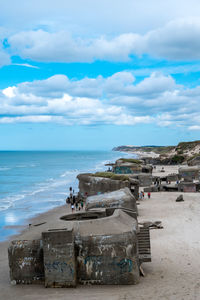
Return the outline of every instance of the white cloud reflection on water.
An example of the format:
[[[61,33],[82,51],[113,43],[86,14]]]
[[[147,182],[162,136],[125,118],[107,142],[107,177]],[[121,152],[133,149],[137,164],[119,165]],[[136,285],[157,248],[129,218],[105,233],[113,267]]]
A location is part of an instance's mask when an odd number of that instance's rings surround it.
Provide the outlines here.
[[[5,216],[5,224],[8,225],[12,225],[17,223],[18,219],[18,217],[12,212],[8,212]]]

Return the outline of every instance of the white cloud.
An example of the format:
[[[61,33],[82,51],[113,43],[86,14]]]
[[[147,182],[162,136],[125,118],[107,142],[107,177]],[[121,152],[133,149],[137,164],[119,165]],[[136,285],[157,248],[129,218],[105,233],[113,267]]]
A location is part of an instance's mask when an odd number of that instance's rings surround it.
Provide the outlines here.
[[[36,69],[39,69],[39,67],[26,63],[12,63],[12,65],[14,65],[24,67]]]
[[[173,19],[184,18],[191,16],[199,17],[200,8],[200,4],[198,0],[183,1],[179,0],[174,1],[170,0],[164,2],[159,0],[146,0],[140,1],[124,0],[123,2],[120,0],[111,1],[105,0],[72,0],[74,1],[59,0],[55,1],[51,0],[29,0],[27,6],[24,0],[13,1],[13,0],[1,1],[1,24],[4,24],[8,27],[20,31],[35,28],[50,28],[54,30],[68,30],[74,34],[80,33],[85,36],[98,35],[104,34],[109,35],[113,34],[117,35],[126,32],[137,32],[141,34],[156,28],[161,27],[166,23]]]
[[[108,40],[104,37],[94,39],[72,38],[68,32],[63,31],[52,33],[42,30],[38,30],[36,31],[26,31],[17,33],[8,39],[13,54],[17,54],[25,58],[29,58],[35,61],[50,62],[91,62],[98,59],[100,60],[119,61],[128,61],[134,43],[138,36],[134,34],[124,34],[110,40]]]
[[[129,61],[131,55],[142,55],[147,54],[156,58],[160,58],[178,61],[183,61],[200,60],[200,43],[199,39],[200,33],[200,21],[196,18],[190,18],[172,21],[168,23],[164,26],[150,31],[143,35],[136,32],[126,33],[112,37],[102,36],[98,38],[72,37],[68,31],[48,32],[42,29],[36,30],[18,32],[8,38],[11,53],[18,55],[26,59],[30,59],[34,61],[51,62],[91,62],[97,60],[120,61]]]
[[[200,129],[200,125],[192,125],[194,126],[189,126],[188,130],[189,129],[190,130],[194,130],[199,131]]]
[[[200,86],[190,89],[177,84],[172,77],[164,75],[160,73],[153,73],[148,77],[138,83],[135,79],[131,72],[118,72],[107,78],[100,76],[96,78],[85,78],[81,80],[71,80],[64,75],[56,75],[45,80],[41,80],[30,82],[25,82],[5,89],[0,92],[0,123],[30,122],[55,122],[69,125],[80,124],[84,125],[99,124],[132,125],[140,123],[155,123],[161,126],[179,126],[187,128],[190,130],[197,130],[200,125]]]

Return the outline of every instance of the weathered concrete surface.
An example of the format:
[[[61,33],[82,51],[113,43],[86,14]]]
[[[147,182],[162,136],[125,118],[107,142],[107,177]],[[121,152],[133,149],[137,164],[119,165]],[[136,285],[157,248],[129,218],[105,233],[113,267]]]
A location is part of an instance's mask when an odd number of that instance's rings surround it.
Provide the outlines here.
[[[54,231],[42,232],[43,249],[44,255],[45,284],[45,287],[76,287],[76,269],[75,256],[74,237],[73,230],[62,230],[60,231],[56,230]]]
[[[115,174],[131,174],[148,173],[152,174],[152,169],[153,169],[152,165],[146,165],[141,163],[144,161],[138,161],[139,163],[125,161],[122,159],[120,159],[116,161],[115,164],[112,165],[112,169]]]
[[[196,192],[196,184],[192,182],[188,182],[182,181],[184,182],[180,182],[178,185],[178,191],[183,192]]]
[[[159,186],[151,185],[153,186],[146,187],[143,189],[145,193],[146,192],[158,192],[159,190]]]
[[[135,198],[128,188],[124,188],[116,191],[103,194],[94,196],[91,196],[86,199],[86,202],[85,206],[86,210],[92,209],[94,208],[98,208],[102,207],[103,208],[115,208],[113,207],[120,208],[126,208],[131,209],[136,212],[137,212],[137,207]]]
[[[199,179],[200,169],[199,167],[182,167],[180,168],[179,169],[179,174],[184,180],[184,181],[188,182],[192,182],[195,179]]]
[[[175,174],[169,174],[168,173],[167,178],[168,183],[169,181],[172,182],[174,181],[175,182],[179,180],[180,179],[179,174],[173,173]]]
[[[38,241],[35,251],[38,254],[42,247],[44,255],[44,261],[40,262],[40,266],[43,270],[43,263],[45,272],[41,275],[45,280],[45,287],[72,287],[76,286],[76,282],[87,284],[134,284],[138,282],[139,278],[139,266],[138,239],[137,235],[138,231],[137,221],[125,212],[120,209],[111,209],[96,212],[91,211],[59,217],[54,224],[54,228],[47,224],[41,224],[41,231],[35,229],[37,234],[42,235],[42,243]],[[12,273],[16,274],[11,278],[23,284],[28,276],[22,272],[21,273],[15,272],[12,263],[10,263]],[[123,191],[123,196],[129,196],[131,200],[135,200],[128,188]],[[23,266],[24,251],[21,256],[17,257],[17,262],[21,262],[17,271]],[[32,269],[28,269],[28,275],[35,276],[35,273],[31,273]],[[10,262],[14,261],[14,256],[10,256]],[[9,253],[13,254],[13,248],[11,248]],[[44,227],[51,230],[43,231]],[[32,245],[32,241],[28,241],[28,244]],[[21,241],[16,242],[21,245]],[[30,237],[34,236],[34,232]],[[16,251],[14,254],[18,255]]]
[[[148,187],[144,188],[144,192],[159,192],[163,191],[170,192],[177,192],[178,190],[178,184],[161,184],[157,185],[155,187],[155,185]]]
[[[145,174],[141,173],[139,174],[134,176],[135,179],[138,179],[139,183],[139,186],[142,187],[146,187],[151,185],[152,183],[152,175],[150,174]]]
[[[138,229],[136,220],[129,216],[120,209],[114,211],[113,215],[109,217],[92,220],[82,221],[78,221],[74,223],[75,238],[75,242],[77,250],[78,274],[78,279],[80,283],[99,284],[136,284],[139,280],[139,261],[137,239],[137,233]]]
[[[142,172],[142,168],[141,165],[129,163],[121,163],[123,164],[113,166],[113,172],[116,174],[136,174]]]
[[[130,189],[130,182],[128,181],[117,180],[113,180],[109,178],[95,177],[90,174],[79,174],[77,177],[79,181],[79,190],[82,195],[84,195],[87,193],[88,196],[90,196],[98,194],[102,194],[104,193],[113,191],[118,190],[122,188],[129,187]]]
[[[32,241],[25,240],[21,240],[17,241],[13,240],[8,249],[8,253],[10,272],[10,276],[11,284],[19,284],[21,283],[26,284],[39,283],[43,283],[44,279],[43,255],[43,252],[41,240],[30,240]]]

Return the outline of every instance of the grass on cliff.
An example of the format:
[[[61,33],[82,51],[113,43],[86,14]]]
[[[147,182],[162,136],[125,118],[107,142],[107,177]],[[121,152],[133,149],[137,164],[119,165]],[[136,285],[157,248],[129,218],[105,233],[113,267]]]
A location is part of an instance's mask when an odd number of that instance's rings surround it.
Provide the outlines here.
[[[171,158],[171,162],[175,164],[179,164],[183,163],[183,162],[185,159],[185,157],[181,155],[175,155]]]
[[[187,161],[190,161],[194,159],[195,158],[199,157],[200,159],[200,154],[198,153],[194,154],[193,156],[189,157]]]
[[[192,150],[196,145],[200,145],[200,141],[198,139],[197,141],[187,142],[183,142],[179,143],[176,149],[179,150],[185,151],[186,150]]]
[[[124,181],[129,180],[129,176],[122,174],[115,174],[111,172],[98,172],[96,173],[91,175],[94,177],[111,178],[109,179],[116,180],[120,180]]]
[[[120,158],[119,160],[123,161],[124,162],[133,163],[138,164],[142,164],[142,161],[137,159],[127,158]]]

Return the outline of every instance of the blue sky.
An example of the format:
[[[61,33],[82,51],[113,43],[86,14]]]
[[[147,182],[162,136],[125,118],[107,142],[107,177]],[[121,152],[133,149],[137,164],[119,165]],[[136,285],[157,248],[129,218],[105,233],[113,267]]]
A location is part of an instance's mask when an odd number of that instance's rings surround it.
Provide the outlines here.
[[[200,3],[196,0],[187,1],[171,0],[164,3],[158,0],[147,1],[117,0],[91,0],[57,1],[19,0],[15,2],[8,0],[1,3],[0,22],[0,150],[47,149],[110,149],[118,145],[145,145],[149,144],[164,145],[176,144],[181,141],[200,139]]]

